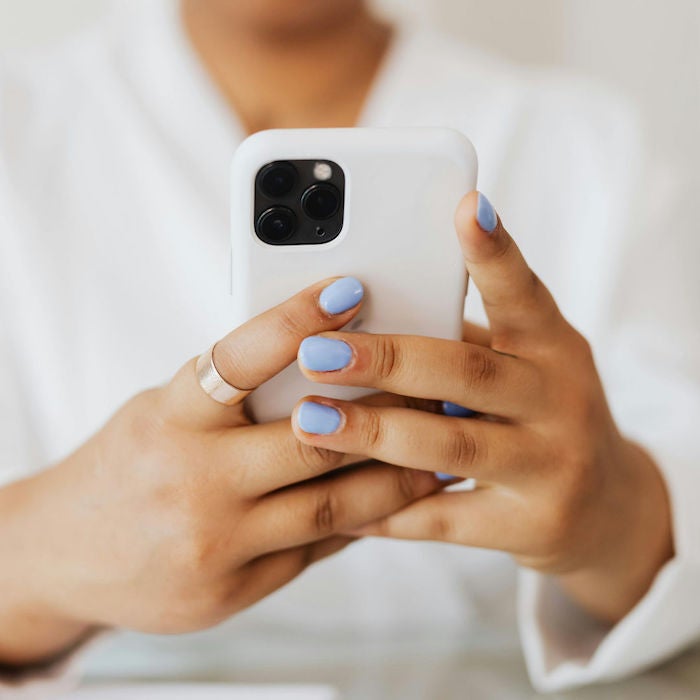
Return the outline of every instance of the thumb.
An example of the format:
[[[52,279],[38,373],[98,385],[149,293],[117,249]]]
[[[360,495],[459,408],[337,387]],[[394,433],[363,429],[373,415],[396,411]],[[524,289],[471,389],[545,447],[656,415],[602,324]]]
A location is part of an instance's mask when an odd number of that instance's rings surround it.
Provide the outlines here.
[[[520,332],[540,332],[551,325],[553,319],[561,318],[552,296],[528,265],[518,247],[503,225],[493,206],[485,196],[478,192],[471,192],[464,197],[458,206],[455,222],[458,237],[468,271],[473,282],[480,291],[493,334]]]

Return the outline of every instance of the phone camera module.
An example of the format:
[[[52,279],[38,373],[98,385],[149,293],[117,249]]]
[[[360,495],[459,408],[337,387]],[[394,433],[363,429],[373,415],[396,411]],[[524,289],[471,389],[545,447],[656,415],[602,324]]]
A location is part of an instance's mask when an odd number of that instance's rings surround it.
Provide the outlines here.
[[[297,177],[297,171],[291,163],[283,162],[277,162],[269,165],[261,171],[259,182],[261,188],[265,195],[271,198],[282,197],[288,194],[294,187]]]
[[[296,225],[296,218],[293,212],[289,209],[285,207],[273,207],[263,212],[258,219],[256,223],[256,230],[260,237],[265,241],[271,244],[280,244],[291,238],[294,233]]]
[[[341,200],[341,196],[339,191],[335,186],[325,183],[311,186],[306,190],[302,196],[302,206],[304,213],[312,219],[317,220],[327,220],[334,216],[338,211]]]
[[[288,246],[325,245],[336,239],[343,231],[346,187],[345,172],[341,166],[332,160],[322,159],[297,159],[285,158],[285,154],[278,154],[281,158],[261,164],[253,184],[253,209],[250,223],[255,236],[264,244],[283,247]]]

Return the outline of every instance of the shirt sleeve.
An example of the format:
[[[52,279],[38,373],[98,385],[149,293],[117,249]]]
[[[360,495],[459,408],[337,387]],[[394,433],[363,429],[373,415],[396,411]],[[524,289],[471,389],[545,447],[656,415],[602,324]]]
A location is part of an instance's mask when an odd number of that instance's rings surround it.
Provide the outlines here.
[[[519,572],[519,623],[524,652],[532,682],[538,690],[552,692],[571,687],[628,676],[667,659],[700,638],[700,608],[697,604],[697,592],[700,588],[700,450],[696,424],[700,411],[700,286],[694,266],[700,257],[692,192],[683,190],[681,183],[690,181],[686,173],[673,174],[659,166],[645,169],[655,180],[641,185],[625,232],[610,232],[623,238],[614,264],[609,266],[617,279],[599,315],[604,320],[593,348],[615,419],[624,435],[643,446],[654,458],[665,480],[671,504],[675,555],[660,571],[644,597],[626,617],[611,627],[597,622],[569,599],[553,578],[530,571]]]

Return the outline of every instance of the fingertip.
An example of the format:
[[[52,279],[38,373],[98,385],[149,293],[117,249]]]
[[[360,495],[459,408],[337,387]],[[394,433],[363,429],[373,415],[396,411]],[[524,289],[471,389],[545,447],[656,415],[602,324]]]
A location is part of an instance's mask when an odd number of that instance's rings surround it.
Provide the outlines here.
[[[456,212],[455,222],[458,238],[464,254],[467,261],[479,260],[482,254],[489,255],[500,244],[502,238],[498,233],[501,227],[501,222],[495,209],[487,197],[478,191],[474,191],[465,196],[461,201]]]
[[[360,280],[351,276],[337,278],[324,287],[319,296],[319,304],[323,311],[329,315],[333,316],[343,314],[358,307],[364,298],[364,288]]]
[[[498,225],[498,216],[493,206],[486,196],[482,193],[478,193],[476,211],[476,221],[481,230],[488,234],[492,234],[496,229]]]
[[[335,372],[347,368],[353,360],[353,351],[349,344],[339,339],[321,335],[306,337],[300,345],[297,355],[298,364],[303,374],[312,381],[319,381],[313,374]]]
[[[455,214],[455,225],[459,234],[467,232],[474,225],[478,203],[479,195],[479,191],[472,191],[464,196],[460,201]]]
[[[298,437],[307,439],[316,436],[325,436],[337,433],[344,427],[345,415],[336,407],[324,402],[320,397],[307,397],[298,403],[292,414],[292,424],[293,430]]]
[[[300,413],[303,411],[304,404],[310,401],[313,401],[315,397],[308,396],[298,401],[298,402],[293,409],[290,417],[292,430],[297,439],[303,442],[307,442],[310,436],[300,427],[299,420]]]
[[[480,230],[486,233],[493,233],[497,227],[499,222],[498,215],[493,205],[486,195],[478,191],[472,191],[463,197],[458,206],[456,214],[455,221],[458,230],[463,230],[467,228],[473,228],[474,224],[478,226]]]

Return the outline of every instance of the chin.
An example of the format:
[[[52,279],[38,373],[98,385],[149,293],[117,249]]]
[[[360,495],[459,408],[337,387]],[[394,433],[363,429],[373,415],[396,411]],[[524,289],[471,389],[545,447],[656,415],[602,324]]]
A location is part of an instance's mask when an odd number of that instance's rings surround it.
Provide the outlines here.
[[[365,4],[364,0],[199,0],[214,6],[231,20],[247,25],[249,29],[262,33],[279,34],[296,34],[306,31],[314,31],[342,20],[351,12],[355,12]]]

